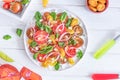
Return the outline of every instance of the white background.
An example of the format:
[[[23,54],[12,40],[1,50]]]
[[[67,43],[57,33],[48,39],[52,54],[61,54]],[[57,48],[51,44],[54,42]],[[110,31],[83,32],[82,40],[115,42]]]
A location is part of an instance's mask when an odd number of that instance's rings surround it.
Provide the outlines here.
[[[78,64],[71,68],[63,71],[59,71],[55,72],[42,70],[32,62],[30,60],[27,56],[24,48],[23,37],[23,35],[20,39],[16,34],[16,28],[20,28],[24,30],[26,24],[33,15],[35,11],[43,9],[42,8],[41,0],[32,0],[32,1],[26,12],[22,19],[22,21],[14,19],[13,17],[8,17],[12,15],[5,15],[4,12],[0,12],[0,50],[3,51],[15,60],[16,62],[15,61],[16,66],[23,65],[27,67],[37,73],[42,75],[43,79],[44,80],[93,80],[89,77],[94,73],[120,73],[120,43],[119,39],[118,41],[114,47],[110,50],[106,54],[105,56],[98,60],[95,60],[93,57],[94,52],[103,44],[114,36],[116,32],[120,32],[120,0],[109,0],[109,5],[108,9],[104,12],[99,14],[96,14],[91,12],[86,8],[86,4],[85,0],[49,0],[49,4],[48,7],[54,7],[59,6],[57,7],[62,7],[71,11],[79,16],[83,21],[85,23],[88,34],[88,47],[86,52],[84,56],[80,62]],[[2,37],[6,34],[12,35],[12,39],[7,41],[2,39],[4,38]]]

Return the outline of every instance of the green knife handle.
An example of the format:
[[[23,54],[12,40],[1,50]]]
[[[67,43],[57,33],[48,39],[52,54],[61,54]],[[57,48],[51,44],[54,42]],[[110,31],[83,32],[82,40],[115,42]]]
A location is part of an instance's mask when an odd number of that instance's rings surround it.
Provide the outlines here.
[[[111,48],[113,48],[111,47],[115,44],[115,40],[113,39],[111,40],[110,40],[106,43],[98,50],[95,52],[94,57],[95,59],[99,59],[101,57]]]

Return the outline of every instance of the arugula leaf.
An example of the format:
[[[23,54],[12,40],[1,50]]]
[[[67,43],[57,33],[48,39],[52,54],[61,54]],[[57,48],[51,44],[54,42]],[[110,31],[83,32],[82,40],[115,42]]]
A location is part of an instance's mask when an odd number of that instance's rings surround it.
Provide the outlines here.
[[[51,52],[52,50],[53,52],[53,46],[46,46],[39,51],[41,54],[47,54]]]
[[[18,28],[17,27],[16,34],[20,37],[22,34],[22,29]]]
[[[4,35],[3,38],[4,40],[8,40],[12,38],[10,35]]]
[[[31,47],[34,47],[38,44],[34,41],[32,41],[30,44]]]
[[[64,42],[58,42],[58,44],[60,47],[64,47],[65,46]]]
[[[55,66],[54,65],[55,70],[59,70],[60,66],[60,63],[58,61]]]
[[[40,21],[38,20],[42,19],[42,16],[38,10],[37,13],[36,11],[34,18],[35,16],[36,21]]]
[[[76,41],[75,40],[71,38],[68,43],[70,46],[70,44],[75,45],[76,45]]]
[[[80,49],[77,53],[77,58],[80,59],[83,57],[83,54],[81,50]]]

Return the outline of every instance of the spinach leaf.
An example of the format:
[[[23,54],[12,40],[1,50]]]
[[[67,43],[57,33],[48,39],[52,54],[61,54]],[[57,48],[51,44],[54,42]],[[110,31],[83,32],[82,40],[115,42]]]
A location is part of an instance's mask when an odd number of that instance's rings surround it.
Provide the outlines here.
[[[47,54],[51,52],[52,50],[53,52],[53,46],[49,46],[51,45],[47,46],[46,46],[39,51],[41,54]]]
[[[34,18],[35,16],[36,21],[40,21],[38,20],[42,19],[42,16],[38,10],[37,13],[36,11]]]
[[[68,43],[70,46],[70,44],[75,45],[76,45],[76,41],[75,40],[71,38]]]
[[[52,30],[51,30],[50,26],[43,26],[45,27],[45,31],[49,33],[51,33]]]
[[[4,35],[3,38],[4,40],[8,40],[12,38],[10,35]]]
[[[20,37],[22,34],[22,29],[18,28],[17,27],[16,34]]]
[[[64,42],[58,42],[58,44],[60,47],[64,47],[65,46]]]
[[[58,61],[55,66],[54,65],[55,70],[59,70],[60,66],[60,63]]]
[[[60,20],[63,22],[66,18],[67,17],[67,13],[65,12],[64,11],[60,17]]]
[[[70,25],[72,21],[72,17],[70,20],[69,18],[66,24],[67,29]]]
[[[80,59],[83,57],[83,54],[81,50],[80,49],[77,53],[77,58]]]
[[[24,5],[28,4],[30,1],[28,0],[23,0],[20,2]]]
[[[51,12],[50,14],[53,18],[53,20],[56,20],[57,16],[55,12]]]
[[[33,40],[30,44],[31,47],[36,47],[37,45],[38,44],[34,41]]]

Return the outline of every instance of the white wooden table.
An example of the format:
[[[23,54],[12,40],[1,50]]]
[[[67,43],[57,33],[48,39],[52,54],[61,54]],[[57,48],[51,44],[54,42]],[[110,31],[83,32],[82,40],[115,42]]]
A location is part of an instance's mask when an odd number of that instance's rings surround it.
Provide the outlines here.
[[[92,80],[89,76],[93,73],[120,73],[120,41],[118,41],[116,45],[110,50],[109,51],[105,56],[98,60],[95,60],[93,57],[94,52],[104,43],[109,39],[111,39],[117,31],[120,31],[120,0],[109,0],[109,6],[107,10],[105,12],[98,14],[93,13],[89,11],[86,7],[85,0],[49,0],[49,4],[48,7],[54,7],[58,6],[59,7],[63,7],[73,12],[79,16],[84,22],[86,26],[88,33],[88,39],[89,37],[88,43],[88,47],[86,52],[84,56],[80,62],[78,64],[71,68],[63,71],[57,72],[50,71],[46,71],[42,70],[32,62],[30,60],[27,56],[24,47],[23,38],[24,37],[20,38],[16,35],[16,28],[20,28],[24,30],[26,24],[29,19],[34,13],[35,11],[40,10],[41,10],[42,6],[41,5],[41,0],[32,0],[32,3],[31,3],[29,8],[28,8],[22,21],[19,21],[13,18],[6,15],[3,14],[5,13],[0,12],[0,50],[5,52],[6,53],[15,60],[17,64],[15,65],[23,65],[29,68],[37,73],[42,75],[43,79],[44,80]],[[8,40],[9,41],[3,40],[3,36],[6,34],[8,34],[12,35],[12,39]]]

